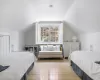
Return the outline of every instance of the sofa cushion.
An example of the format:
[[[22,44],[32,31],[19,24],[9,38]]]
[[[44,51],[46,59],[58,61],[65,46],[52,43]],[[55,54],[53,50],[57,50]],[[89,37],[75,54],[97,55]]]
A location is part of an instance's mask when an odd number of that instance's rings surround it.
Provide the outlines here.
[[[54,49],[53,50],[53,45],[48,45],[48,51],[53,51]]]

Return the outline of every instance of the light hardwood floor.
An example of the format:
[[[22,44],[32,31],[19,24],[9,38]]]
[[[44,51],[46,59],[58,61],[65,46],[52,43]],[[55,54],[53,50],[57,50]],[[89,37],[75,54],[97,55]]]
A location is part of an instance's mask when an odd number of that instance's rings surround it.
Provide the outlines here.
[[[40,60],[36,62],[35,63],[33,70],[29,73],[28,78],[28,80],[82,80],[80,79],[79,78],[74,72],[70,66],[68,61],[66,60]]]

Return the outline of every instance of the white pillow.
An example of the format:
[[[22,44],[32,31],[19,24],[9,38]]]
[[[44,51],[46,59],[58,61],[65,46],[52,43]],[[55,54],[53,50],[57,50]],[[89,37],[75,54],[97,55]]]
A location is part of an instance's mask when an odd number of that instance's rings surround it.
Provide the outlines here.
[[[46,45],[43,46],[43,51],[48,51],[48,49]]]
[[[56,50],[59,51],[60,51],[60,45],[56,45]]]
[[[56,46],[53,46],[53,51],[57,51],[57,50]]]
[[[40,46],[41,50],[42,52],[43,50],[43,45]]]
[[[53,51],[53,45],[48,45],[48,51]]]

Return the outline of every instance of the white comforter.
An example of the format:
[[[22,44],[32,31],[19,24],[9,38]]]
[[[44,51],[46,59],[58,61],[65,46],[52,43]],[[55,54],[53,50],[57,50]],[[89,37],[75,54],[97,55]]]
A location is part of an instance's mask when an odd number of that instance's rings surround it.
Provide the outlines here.
[[[4,65],[8,66],[9,64],[10,67],[4,71],[2,72],[0,72],[0,80],[20,80],[26,72],[27,70],[31,65],[34,61],[34,57],[33,53],[25,52],[16,52],[12,53],[8,53],[10,54],[5,56],[3,55],[1,55],[0,58],[0,65]]]
[[[70,56],[71,60],[81,68],[86,74],[94,80],[100,80],[100,64],[96,64],[95,61],[100,61],[100,53],[99,52],[95,52],[83,51],[77,51],[73,52]]]

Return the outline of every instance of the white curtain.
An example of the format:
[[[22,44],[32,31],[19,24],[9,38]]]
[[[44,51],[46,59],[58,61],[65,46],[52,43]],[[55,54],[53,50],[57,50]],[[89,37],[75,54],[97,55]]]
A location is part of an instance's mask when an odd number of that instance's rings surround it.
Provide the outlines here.
[[[0,36],[0,54],[4,55],[9,54],[10,50],[10,36]]]

